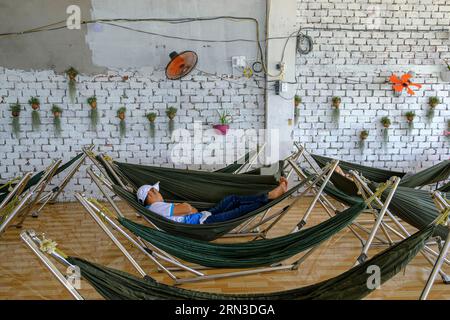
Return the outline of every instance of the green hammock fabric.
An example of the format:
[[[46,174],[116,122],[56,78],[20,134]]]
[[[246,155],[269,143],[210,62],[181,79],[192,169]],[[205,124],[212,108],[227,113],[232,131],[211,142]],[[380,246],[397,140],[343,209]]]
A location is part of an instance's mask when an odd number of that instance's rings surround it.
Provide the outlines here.
[[[448,182],[444,185],[437,189],[438,191],[443,192],[448,192],[446,193],[450,192],[450,181]]]
[[[121,224],[136,235],[162,250],[181,259],[204,266],[216,268],[249,268],[269,265],[282,261],[321,243],[351,224],[366,206],[365,202],[360,202],[352,207],[315,226],[287,235],[271,239],[266,239],[242,243],[221,244],[213,243],[176,236],[147,227],[124,218],[118,219]]]
[[[306,183],[310,181],[305,179],[305,181],[291,188],[282,196],[257,209],[238,218],[224,222],[198,225],[194,224],[186,224],[174,222],[148,210],[137,201],[134,194],[118,186],[113,186],[114,192],[121,198],[126,201],[136,210],[142,215],[147,218],[159,228],[167,232],[167,233],[190,238],[210,241],[218,238],[227,233],[248,219],[264,211],[286,199],[290,196]],[[240,189],[236,189],[236,194],[241,194],[245,189],[241,187]],[[202,207],[194,204],[194,207],[206,209],[206,205]],[[208,204],[213,206],[213,203]]]
[[[26,185],[23,190],[23,192],[27,191],[30,188],[38,183],[41,179],[45,173],[45,169],[44,171],[39,172],[32,176]],[[83,153],[81,153],[76,156],[67,162],[62,165],[56,170],[55,175],[56,176],[62,172],[73,164],[83,156]],[[8,192],[0,194],[0,202],[2,202],[6,197],[9,193],[10,192]]]
[[[429,191],[415,189],[413,188],[398,186],[389,206],[389,210],[394,214],[416,228],[421,229],[432,223],[439,214],[433,201]],[[352,192],[348,190],[342,190],[335,185],[333,179],[333,185],[327,184],[324,189],[324,192],[333,198],[347,205],[354,205],[356,200],[361,198],[356,192]],[[435,231],[435,236],[439,236],[444,239],[448,233],[448,228],[438,226]],[[335,179],[352,181],[347,178],[337,173]],[[389,191],[387,189],[382,195],[382,200],[385,200]],[[377,183],[372,183],[368,186],[373,190],[375,190]]]
[[[378,183],[387,181],[390,177],[396,176],[402,178],[400,185],[401,186],[413,188],[424,186],[448,179],[450,175],[450,160],[440,162],[440,163],[416,173],[408,175],[404,173],[374,168],[342,161],[339,162],[339,166],[346,172],[353,170],[360,172],[364,177],[374,182],[378,182]],[[333,159],[317,155],[311,155],[321,168]]]
[[[375,182],[385,182],[393,176],[402,177],[406,174],[405,173],[380,169],[352,163],[340,160],[339,165],[342,169],[346,172],[353,170],[357,171],[361,173],[368,179]],[[310,154],[320,167],[324,167],[328,163],[334,159],[314,154]]]
[[[375,265],[380,267],[381,273],[381,285],[387,281],[402,270],[417,255],[433,232],[433,225],[424,229],[371,258],[364,263],[353,268],[333,278],[314,284],[305,287],[271,293],[259,294],[218,294],[184,289],[159,283],[150,277],[142,279],[128,273],[96,264],[76,257],[69,257],[67,261],[80,268],[81,274],[105,299],[118,300],[192,299],[219,299],[224,300],[228,299],[261,300],[305,300],[317,299],[321,300],[330,299],[344,299],[348,300],[361,299],[373,291],[367,287],[367,280],[369,276],[367,272],[369,266]]]
[[[164,198],[169,200],[194,201],[216,203],[226,196],[232,194],[243,194],[247,195],[270,191],[277,186],[281,171],[276,172],[272,175],[257,175],[247,174],[239,175],[226,173],[206,172],[202,171],[156,167],[114,162],[121,173],[136,189],[145,184],[153,184],[160,180],[160,191]]]

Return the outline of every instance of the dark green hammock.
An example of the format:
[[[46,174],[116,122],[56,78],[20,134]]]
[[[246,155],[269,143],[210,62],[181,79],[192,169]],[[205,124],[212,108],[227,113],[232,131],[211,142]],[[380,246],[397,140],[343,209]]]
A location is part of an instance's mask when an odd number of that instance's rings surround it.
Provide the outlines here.
[[[214,172],[225,173],[233,173],[237,170],[241,168],[241,167],[249,162],[251,158],[255,155],[257,151],[249,151],[251,152],[247,152],[244,156],[239,159],[235,161],[231,164],[225,167],[214,171]]]
[[[278,166],[280,170],[272,175],[261,175],[245,174],[239,175],[227,173],[206,172],[195,170],[178,169],[157,167],[114,162],[120,172],[136,189],[145,184],[153,184],[160,180],[160,191],[164,198],[168,200],[185,201],[192,201],[216,203],[226,196],[232,194],[249,195],[264,192],[268,192],[277,186],[280,175],[281,176],[283,166]]]
[[[341,299],[351,300],[363,298],[374,290],[367,287],[367,279],[371,275],[367,273],[369,266],[379,266],[381,273],[381,285],[387,281],[406,267],[408,263],[412,260],[423,247],[426,240],[431,236],[434,227],[431,225],[380,253],[363,263],[333,278],[314,284],[305,287],[271,293],[255,294],[217,294],[190,290],[158,283],[152,277],[139,278],[133,275],[71,256],[67,259],[70,263],[79,267],[82,275],[105,299],[118,300],[192,299],[217,299],[226,300],[233,299],[256,300],[295,300],[317,299],[321,300],[330,299],[334,300]]]
[[[446,192],[446,193],[450,192],[450,181],[448,182],[444,185],[437,189],[438,191],[442,192]]]
[[[126,201],[143,216],[147,218],[159,228],[171,234],[196,239],[210,241],[218,238],[227,233],[248,219],[264,211],[286,199],[313,178],[311,175],[310,179],[306,180],[290,189],[280,197],[271,201],[265,205],[257,209],[238,218],[223,222],[207,224],[190,224],[178,223],[163,217],[149,210],[136,200],[136,195],[118,186],[113,185],[114,192],[121,198]],[[235,184],[232,189],[234,192],[228,194],[243,194],[246,190],[247,185],[241,186]],[[193,204],[197,209],[206,209],[214,205],[214,203],[202,203],[198,202]]]
[[[24,188],[23,193],[39,182],[45,173],[45,169],[44,171],[39,172],[32,176]],[[83,156],[83,153],[80,153],[70,160],[62,165],[56,170],[54,176],[56,176],[68,168]],[[0,202],[2,202],[6,197],[9,193],[8,189],[6,187],[6,192],[2,193],[0,193]]]
[[[176,236],[147,227],[124,218],[118,219],[121,224],[136,235],[162,250],[181,259],[204,266],[216,268],[249,268],[265,266],[282,261],[319,244],[333,236],[347,226],[366,208],[366,204],[360,201],[359,203],[315,226],[290,234],[276,238],[259,240],[243,243],[231,243],[227,244],[213,243]]]
[[[351,170],[359,172],[366,178],[374,182],[378,182],[379,183],[384,182],[394,176],[402,178],[400,185],[401,186],[413,188],[427,185],[446,180],[450,175],[450,160],[445,160],[431,167],[416,173],[407,175],[401,172],[392,171],[360,165],[344,161],[339,161],[339,166],[347,173]],[[332,160],[331,158],[321,156],[312,154],[312,156],[320,167],[324,167],[328,162]]]
[[[416,228],[421,229],[433,222],[436,217],[440,214],[435,205],[429,191],[400,186],[399,185],[389,205],[389,210],[394,214]],[[328,184],[324,187],[324,192],[338,201],[350,206],[354,205],[358,200],[361,201],[362,199],[356,192],[352,192],[351,188],[343,190],[339,187],[347,184],[347,182],[353,183],[355,191],[356,187],[352,181],[340,174],[334,173],[332,181],[334,185]],[[448,233],[448,229],[442,226],[438,226],[435,231],[435,236],[439,236],[444,240]],[[385,200],[390,190],[385,190],[381,198]],[[372,183],[368,186],[375,191],[376,184]]]

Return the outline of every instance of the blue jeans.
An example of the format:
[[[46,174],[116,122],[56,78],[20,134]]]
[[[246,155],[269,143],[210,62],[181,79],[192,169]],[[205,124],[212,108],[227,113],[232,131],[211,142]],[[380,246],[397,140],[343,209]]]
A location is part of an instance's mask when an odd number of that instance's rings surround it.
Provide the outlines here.
[[[267,193],[263,193],[265,194],[244,196],[233,195],[227,196],[220,201],[216,206],[206,211],[212,212],[210,216],[206,219],[204,223],[213,223],[222,222],[234,219],[246,214],[259,208],[269,202],[268,195]]]

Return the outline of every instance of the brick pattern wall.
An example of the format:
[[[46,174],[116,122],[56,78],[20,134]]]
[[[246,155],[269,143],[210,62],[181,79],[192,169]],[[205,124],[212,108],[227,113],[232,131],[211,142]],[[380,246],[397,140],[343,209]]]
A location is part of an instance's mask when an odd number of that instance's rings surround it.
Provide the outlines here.
[[[111,72],[106,75],[98,75],[92,76],[80,75],[77,80],[77,97],[75,103],[71,103],[68,94],[66,77],[50,71],[23,71],[0,68],[0,182],[13,177],[23,172],[43,169],[51,163],[52,159],[61,158],[66,161],[76,154],[83,145],[96,144],[98,150],[109,153],[114,159],[135,163],[174,166],[170,158],[172,143],[168,128],[168,119],[164,112],[168,106],[175,106],[178,110],[174,128],[182,128],[192,131],[195,121],[201,121],[204,129],[210,129],[212,124],[217,123],[218,118],[216,110],[226,108],[233,116],[232,129],[262,129],[264,125],[264,90],[259,88],[262,84],[257,81],[240,78],[230,78],[194,73],[179,81],[165,81],[164,71],[155,71],[150,74],[141,74],[136,71]],[[59,200],[73,200],[73,192],[78,191],[98,195],[97,189],[87,177],[84,165],[67,187]],[[32,95],[41,99],[41,117],[42,125],[39,132],[33,132],[31,126],[31,108],[28,104],[28,100]],[[18,100],[22,105],[22,112],[20,117],[21,131],[20,139],[15,138],[11,129],[11,113],[8,106]],[[85,99],[93,95],[97,95],[98,107],[101,118],[96,132],[90,130],[89,107]],[[60,105],[63,109],[61,137],[55,137],[53,126],[53,117],[50,110],[53,103]],[[122,106],[127,106],[127,136],[121,140],[119,133],[119,120],[116,116],[117,109]],[[158,117],[155,123],[156,133],[154,140],[149,137],[148,121],[144,116],[147,112],[156,112]],[[125,75],[130,76],[126,82],[121,77]],[[195,169],[202,166],[189,166]]]
[[[298,93],[303,99],[297,128],[293,131],[295,139],[304,143],[309,150],[317,153],[378,167],[414,171],[430,166],[449,157],[449,141],[443,134],[450,116],[450,84],[439,79],[439,73],[445,69],[442,59],[449,58],[450,32],[434,30],[450,30],[450,3],[445,0],[378,0],[374,1],[362,0],[298,0],[298,23],[304,33],[314,38],[314,50],[310,54],[297,56]],[[402,74],[409,71],[416,73],[413,80],[424,85],[413,97],[403,94],[399,97],[394,96],[391,86],[387,81],[391,73]],[[334,95],[342,97],[339,127],[332,120],[331,99]],[[380,118],[388,115],[393,122],[389,131],[389,142],[386,146],[382,145],[383,138]],[[438,96],[442,102],[436,109],[433,121],[429,123],[427,116],[429,96]],[[359,134],[364,128],[370,132],[363,153],[359,150]],[[409,110],[415,111],[414,129],[410,132],[404,115]]]

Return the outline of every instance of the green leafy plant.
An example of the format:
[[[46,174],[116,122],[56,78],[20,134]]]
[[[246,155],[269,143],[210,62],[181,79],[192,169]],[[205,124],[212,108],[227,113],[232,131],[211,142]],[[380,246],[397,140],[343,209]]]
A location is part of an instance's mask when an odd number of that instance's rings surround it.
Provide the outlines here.
[[[232,118],[232,117],[228,110],[223,110],[222,112],[218,110],[217,111],[219,115],[219,121],[221,125],[229,125],[230,122],[231,124]]]
[[[414,125],[414,120],[416,115],[414,111],[409,111],[405,113],[405,116],[407,120],[408,124],[408,129],[411,131],[413,129]]]
[[[300,105],[302,103],[302,99],[299,95],[295,95],[294,98],[294,103],[295,107],[299,107],[297,106]]]
[[[69,80],[68,84],[69,96],[72,103],[76,102],[75,101],[76,91],[76,77],[77,77],[79,73],[78,72],[75,68],[71,67],[65,71],[66,75],[67,75]]]
[[[20,118],[21,106],[18,102],[9,106],[12,114],[12,131],[16,138],[18,138],[20,135]]]
[[[434,97],[430,97],[428,103],[430,108],[428,109],[427,114],[427,118],[429,123],[431,123],[433,120],[435,113],[435,108],[441,103],[440,99],[436,96],[432,96]]]
[[[176,115],[178,109],[172,106],[170,107],[168,107],[166,111],[166,115],[168,116],[169,120],[168,127],[170,135],[171,134],[173,133],[175,126],[174,119]]]
[[[31,105],[32,109],[32,129],[33,131],[37,131],[40,129],[41,121],[39,112],[40,106],[40,102],[38,98],[36,97],[31,97],[28,102]]]
[[[385,116],[383,117],[382,117],[380,121],[383,126],[383,144],[386,148],[387,143],[389,140],[389,128],[391,124],[391,121],[389,117]]]
[[[91,108],[90,113],[90,122],[91,130],[93,131],[97,131],[97,127],[99,119],[99,115],[97,107],[97,100],[96,96],[92,96],[87,99],[87,103],[89,104]]]
[[[157,117],[157,115],[155,112],[151,112],[149,113],[148,113],[144,116],[148,119],[149,123],[149,133],[151,138],[154,138],[155,136],[155,121]]]
[[[33,110],[38,110],[40,107],[40,100],[36,97],[31,97],[28,101],[28,102],[31,106]]]
[[[126,133],[126,125],[125,121],[126,111],[127,111],[126,107],[120,107],[117,111],[117,116],[120,120],[119,127],[120,136],[121,138],[125,137]]]
[[[361,151],[361,152],[365,149],[366,139],[368,138],[369,134],[370,133],[366,130],[362,130],[359,135],[360,140],[359,141],[359,147]]]
[[[332,114],[332,119],[334,123],[338,126],[339,126],[340,118],[340,110],[341,98],[337,96],[334,96],[332,99],[332,105],[333,109]]]
[[[51,111],[53,114],[53,122],[55,134],[57,137],[61,136],[62,129],[61,122],[61,115],[63,111],[62,108],[55,104],[53,104],[51,110]]]
[[[446,65],[448,70],[450,71],[450,64],[448,60],[446,59],[443,60]]]

